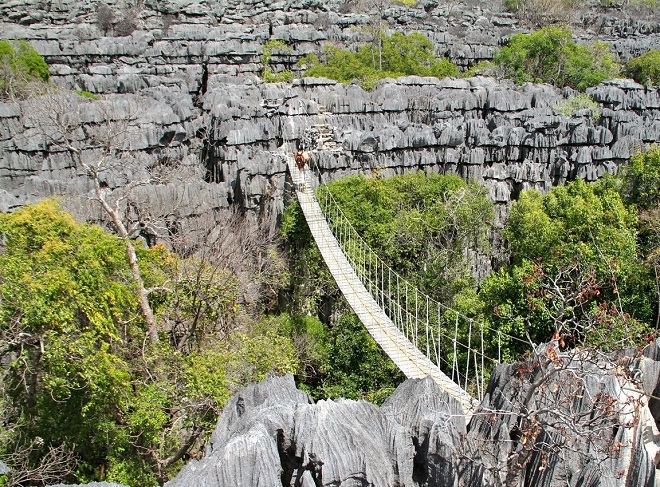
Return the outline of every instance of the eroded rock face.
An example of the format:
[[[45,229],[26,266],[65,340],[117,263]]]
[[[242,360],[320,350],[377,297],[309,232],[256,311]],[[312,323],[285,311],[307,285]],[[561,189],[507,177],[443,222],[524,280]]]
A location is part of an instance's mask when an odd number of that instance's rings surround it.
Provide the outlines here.
[[[547,190],[572,178],[595,180],[607,172],[615,173],[642,144],[660,140],[660,94],[657,87],[644,87],[628,80],[614,80],[591,89],[589,93],[604,109],[597,119],[586,109],[566,118],[558,114],[555,106],[573,93],[535,84],[518,85],[488,78],[444,79],[411,77],[384,81],[372,92],[366,92],[356,85],[341,85],[327,80],[303,79],[290,85],[261,83],[221,85],[204,95],[199,108],[185,92],[178,97],[163,88],[146,89],[135,95],[112,95],[97,103],[69,93],[81,107],[80,127],[81,139],[89,130],[85,125],[104,124],[108,118],[122,120],[135,127],[128,142],[136,162],[107,173],[105,181],[111,191],[123,188],[130,182],[145,181],[133,191],[136,205],[153,215],[154,228],[169,228],[174,221],[184,229],[188,220],[234,205],[270,216],[272,227],[288,199],[286,167],[279,151],[286,141],[291,147],[304,141],[317,150],[314,160],[324,182],[352,174],[369,174],[375,170],[385,176],[415,171],[457,174],[484,183],[493,201],[505,205],[523,189]],[[89,178],[67,152],[46,140],[30,116],[37,101],[0,104],[0,209],[7,210],[54,194],[83,195],[91,189]],[[166,233],[153,236],[157,240],[166,238]],[[112,112],[102,108],[110,104],[115,107]],[[92,147],[86,153],[91,158],[95,157]]]
[[[234,396],[225,408],[212,439],[212,451],[205,459],[191,462],[168,486],[265,485],[317,486],[322,485],[365,486],[370,485],[414,485],[414,477],[421,474],[417,472],[415,447],[401,418],[415,422],[422,442],[427,440],[429,423],[446,425],[446,430],[465,429],[465,424],[451,418],[446,412],[461,407],[448,396],[439,391],[431,379],[413,382],[400,394],[419,393],[418,407],[408,411],[394,405],[385,410],[364,401],[336,400],[320,401],[315,404],[305,395],[297,391],[292,376],[269,379]]]
[[[494,372],[484,398],[467,425],[459,405],[430,379],[405,381],[380,408],[366,402],[342,400],[313,402],[304,394],[296,390],[292,376],[268,379],[235,395],[226,406],[212,440],[210,452],[204,459],[192,461],[167,487],[280,485],[289,486],[532,486],[655,486],[658,429],[647,405],[647,395],[658,388],[657,342],[640,358],[636,352],[620,353],[605,358],[574,352],[512,365],[502,364]]]
[[[575,176],[591,180],[616,170],[639,144],[658,141],[658,90],[618,80],[592,89],[590,93],[603,107],[603,116],[594,121],[587,111],[562,119],[552,107],[572,93],[541,85],[516,85],[485,78],[435,80],[413,77],[384,82],[369,94],[355,85],[342,86],[328,80],[302,79],[291,85],[265,84],[260,80],[262,45],[270,39],[286,41],[291,49],[273,49],[270,66],[276,71],[286,68],[297,70],[295,63],[306,54],[320,51],[327,41],[346,48],[369,40],[366,26],[378,17],[392,29],[425,32],[438,53],[465,67],[491,58],[506,37],[523,29],[515,18],[491,2],[451,2],[419,1],[414,7],[391,4],[380,10],[361,10],[344,1],[288,0],[281,1],[183,0],[128,2],[106,0],[106,19],[101,18],[100,2],[14,0],[0,4],[0,38],[28,39],[49,63],[53,80],[63,88],[126,98],[126,104],[139,103],[141,132],[132,142],[132,150],[142,153],[138,176],[158,166],[177,165],[187,168],[187,176],[172,180],[154,179],[137,191],[135,202],[153,217],[153,228],[190,227],[192,218],[216,219],[220,209],[235,205],[269,217],[271,228],[287,201],[285,166],[274,152],[286,141],[297,143],[322,128],[331,134],[331,152],[326,145],[316,158],[326,180],[379,168],[386,175],[416,170],[453,173],[483,181],[494,201],[505,205],[524,188],[547,189]],[[64,152],[40,139],[25,118],[22,104],[0,103],[0,210],[5,211],[54,194],[83,195],[91,188],[88,179]],[[658,24],[653,18],[600,9],[583,12],[583,18],[573,26],[583,40],[598,38],[610,41],[623,60],[658,45]],[[112,191],[126,184],[134,174],[125,172],[108,176],[107,185]],[[149,236],[154,241],[166,239],[168,231]]]

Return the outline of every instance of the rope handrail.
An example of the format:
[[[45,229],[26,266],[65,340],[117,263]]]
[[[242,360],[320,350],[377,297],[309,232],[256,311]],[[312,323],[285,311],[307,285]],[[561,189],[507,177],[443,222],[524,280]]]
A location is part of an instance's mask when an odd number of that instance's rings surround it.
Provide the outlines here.
[[[438,366],[442,364],[451,369],[451,377],[460,385],[462,379],[466,389],[471,379],[480,400],[485,391],[484,386],[485,360],[497,364],[501,363],[501,343],[503,337],[529,345],[526,340],[492,328],[488,324],[474,319],[428,296],[384,262],[362,237],[352,224],[327,186],[317,165],[309,164],[315,179],[310,178],[310,171],[303,170],[304,180],[319,203],[324,218],[334,234],[341,249],[357,275],[374,299],[399,330],[432,362]],[[484,334],[486,330],[496,334],[498,355],[497,360],[486,354],[484,348]],[[456,323],[453,335],[447,332],[441,324],[445,312],[453,313]],[[459,339],[458,319],[465,320],[468,330],[465,339]],[[460,361],[465,363],[465,370],[459,363],[459,352],[465,354]],[[473,345],[473,341],[480,344],[477,349]],[[443,349],[442,339],[446,342]],[[319,191],[317,197],[314,190]]]

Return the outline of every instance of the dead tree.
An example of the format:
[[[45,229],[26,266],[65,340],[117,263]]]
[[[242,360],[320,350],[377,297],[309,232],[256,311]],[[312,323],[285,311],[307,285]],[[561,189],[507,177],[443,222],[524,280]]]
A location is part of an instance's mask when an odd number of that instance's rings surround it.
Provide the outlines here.
[[[117,99],[97,101],[87,99],[70,92],[52,90],[48,95],[29,99],[23,104],[25,120],[32,129],[24,133],[26,137],[35,136],[41,138],[46,150],[52,153],[67,154],[77,169],[83,172],[89,180],[92,186],[90,199],[97,203],[111,220],[115,231],[125,244],[128,259],[136,286],[137,299],[141,313],[146,323],[148,336],[152,342],[158,341],[158,324],[149,301],[150,292],[145,286],[134,244],[129,230],[123,218],[126,201],[133,189],[149,183],[150,178],[138,153],[132,149],[132,142],[140,132],[139,107],[135,101]],[[120,191],[112,191],[108,182],[109,178],[128,171],[129,179]]]

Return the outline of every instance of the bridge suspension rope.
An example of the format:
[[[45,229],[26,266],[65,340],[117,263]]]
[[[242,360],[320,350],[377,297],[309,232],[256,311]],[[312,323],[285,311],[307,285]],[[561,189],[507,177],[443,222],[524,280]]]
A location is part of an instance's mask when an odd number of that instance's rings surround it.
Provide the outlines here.
[[[526,341],[514,336],[504,334],[499,330],[492,330],[484,323],[467,316],[425,294],[380,258],[356,230],[325,183],[319,167],[313,162],[302,171],[305,190],[314,194],[326,221],[352,268],[378,305],[401,333],[425,355],[428,360],[448,374],[452,380],[479,399],[484,396],[486,376],[502,359],[502,336],[530,345]],[[497,350],[497,359],[486,354],[488,331],[493,341],[487,345]],[[447,324],[451,319],[453,326]],[[459,326],[462,319],[464,326]]]

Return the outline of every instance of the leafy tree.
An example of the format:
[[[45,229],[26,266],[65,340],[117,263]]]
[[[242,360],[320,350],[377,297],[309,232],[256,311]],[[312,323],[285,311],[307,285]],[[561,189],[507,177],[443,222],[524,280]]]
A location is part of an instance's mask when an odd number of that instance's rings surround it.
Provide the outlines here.
[[[660,50],[653,49],[638,57],[629,60],[625,66],[625,74],[629,76],[639,83],[656,85],[660,83]]]
[[[641,265],[637,244],[636,213],[625,206],[612,179],[607,178],[597,183],[591,184],[578,180],[554,189],[546,195],[531,191],[522,193],[518,201],[513,204],[505,233],[510,246],[513,265],[490,276],[481,284],[479,296],[484,306],[484,316],[492,322],[494,328],[537,343],[548,341],[558,332],[566,343],[594,345],[603,349],[612,349],[628,345],[648,331],[647,325],[654,312],[648,296],[648,274]]]
[[[585,112],[590,113],[591,118],[597,119],[601,116],[602,108],[587,94],[582,93],[570,97],[555,104],[553,108],[556,112],[565,117],[571,117]]]
[[[445,58],[437,58],[434,54],[433,44],[422,34],[418,33],[405,34],[397,32],[389,36],[379,33],[380,42],[376,47],[372,44],[361,46],[355,53],[326,45],[322,60],[315,55],[306,56],[299,62],[306,67],[305,76],[326,77],[347,84],[357,79],[365,89],[373,89],[378,80],[389,77],[394,78],[408,75],[433,76],[440,78],[458,75],[458,68]]]
[[[325,343],[327,360],[324,367],[325,374],[322,383],[316,392],[316,397],[333,398],[342,397],[352,399],[365,399],[378,404],[383,402],[405,378],[401,372],[379,347],[362,324],[353,313],[343,315],[328,329]]]
[[[623,195],[627,202],[633,204],[642,209],[650,209],[656,207],[660,204],[660,147],[653,145],[645,152],[641,151],[632,156],[628,165],[622,168],[622,173],[623,177],[621,190]]]
[[[41,55],[25,41],[16,41],[0,40],[0,98],[14,96],[24,97],[31,93],[31,87],[42,85],[49,80],[50,75],[48,67]]]
[[[629,164],[622,169],[622,174],[620,190],[623,197],[629,204],[633,205],[638,209],[639,227],[639,241],[645,265],[650,269],[653,277],[656,299],[656,330],[660,325],[660,147],[653,145],[644,152],[641,151],[631,157]]]
[[[457,176],[425,174],[420,171],[407,175],[385,179],[377,178],[351,177],[332,183],[329,187],[344,212],[358,232],[377,253],[396,270],[434,298],[447,303],[460,290],[474,285],[468,251],[481,252],[488,250],[487,233],[493,218],[492,205],[487,198],[485,189],[472,181],[465,182]]]
[[[436,297],[450,303],[458,291],[472,288],[474,282],[466,249],[481,251],[487,248],[487,234],[493,214],[484,189],[473,182],[466,182],[455,176],[429,175],[419,172],[387,179],[377,178],[351,177],[330,183],[329,188],[345,214],[359,233],[390,265]],[[304,379],[314,397],[360,397],[380,400],[400,378],[393,365],[382,353],[353,315],[345,312],[346,307],[315,246],[298,205],[294,203],[285,212],[281,227],[291,252],[292,308],[321,317],[326,325],[322,333],[309,334],[309,325],[298,325],[298,341],[306,347],[301,355],[310,373]],[[361,378],[355,377],[357,369]]]
[[[263,66],[263,70],[261,76],[263,80],[269,83],[276,82],[291,82],[293,79],[293,74],[290,70],[286,70],[276,73],[273,72],[270,66],[274,51],[278,51],[282,53],[291,53],[292,51],[291,47],[286,42],[275,39],[270,39],[260,48],[261,54],[260,60]]]
[[[616,77],[619,73],[619,66],[615,61],[606,44],[597,42],[589,46],[580,45],[574,42],[570,30],[560,27],[547,27],[528,34],[517,34],[512,37],[508,45],[499,51],[494,58],[494,63],[501,68],[506,76],[518,83],[529,81],[549,83],[561,87],[570,87],[582,91],[603,81]]]
[[[0,454],[10,463],[15,460],[22,472],[45,471],[44,459],[53,452],[71,452],[71,467],[55,470],[62,476],[72,469],[71,481],[108,480],[134,485],[153,485],[166,481],[181,465],[184,458],[202,446],[228,396],[246,384],[263,379],[269,372],[296,372],[299,363],[287,331],[270,320],[243,318],[241,327],[219,333],[215,323],[223,320],[222,314],[237,313],[236,279],[226,279],[221,273],[209,275],[207,266],[200,266],[196,279],[211,281],[200,289],[188,279],[180,279],[182,266],[193,266],[193,256],[184,261],[160,246],[146,248],[133,241],[140,262],[145,286],[161,288],[166,281],[172,281],[174,290],[151,300],[155,314],[170,313],[175,299],[179,318],[186,322],[198,321],[182,348],[178,333],[167,336],[164,329],[158,342],[144,341],[148,326],[140,310],[124,242],[97,227],[78,223],[51,201],[46,201],[0,217],[4,251],[0,256],[0,355],[3,364],[2,419],[7,431],[0,444]],[[22,451],[33,452],[29,460],[16,454]],[[215,306],[196,304],[211,299]]]

